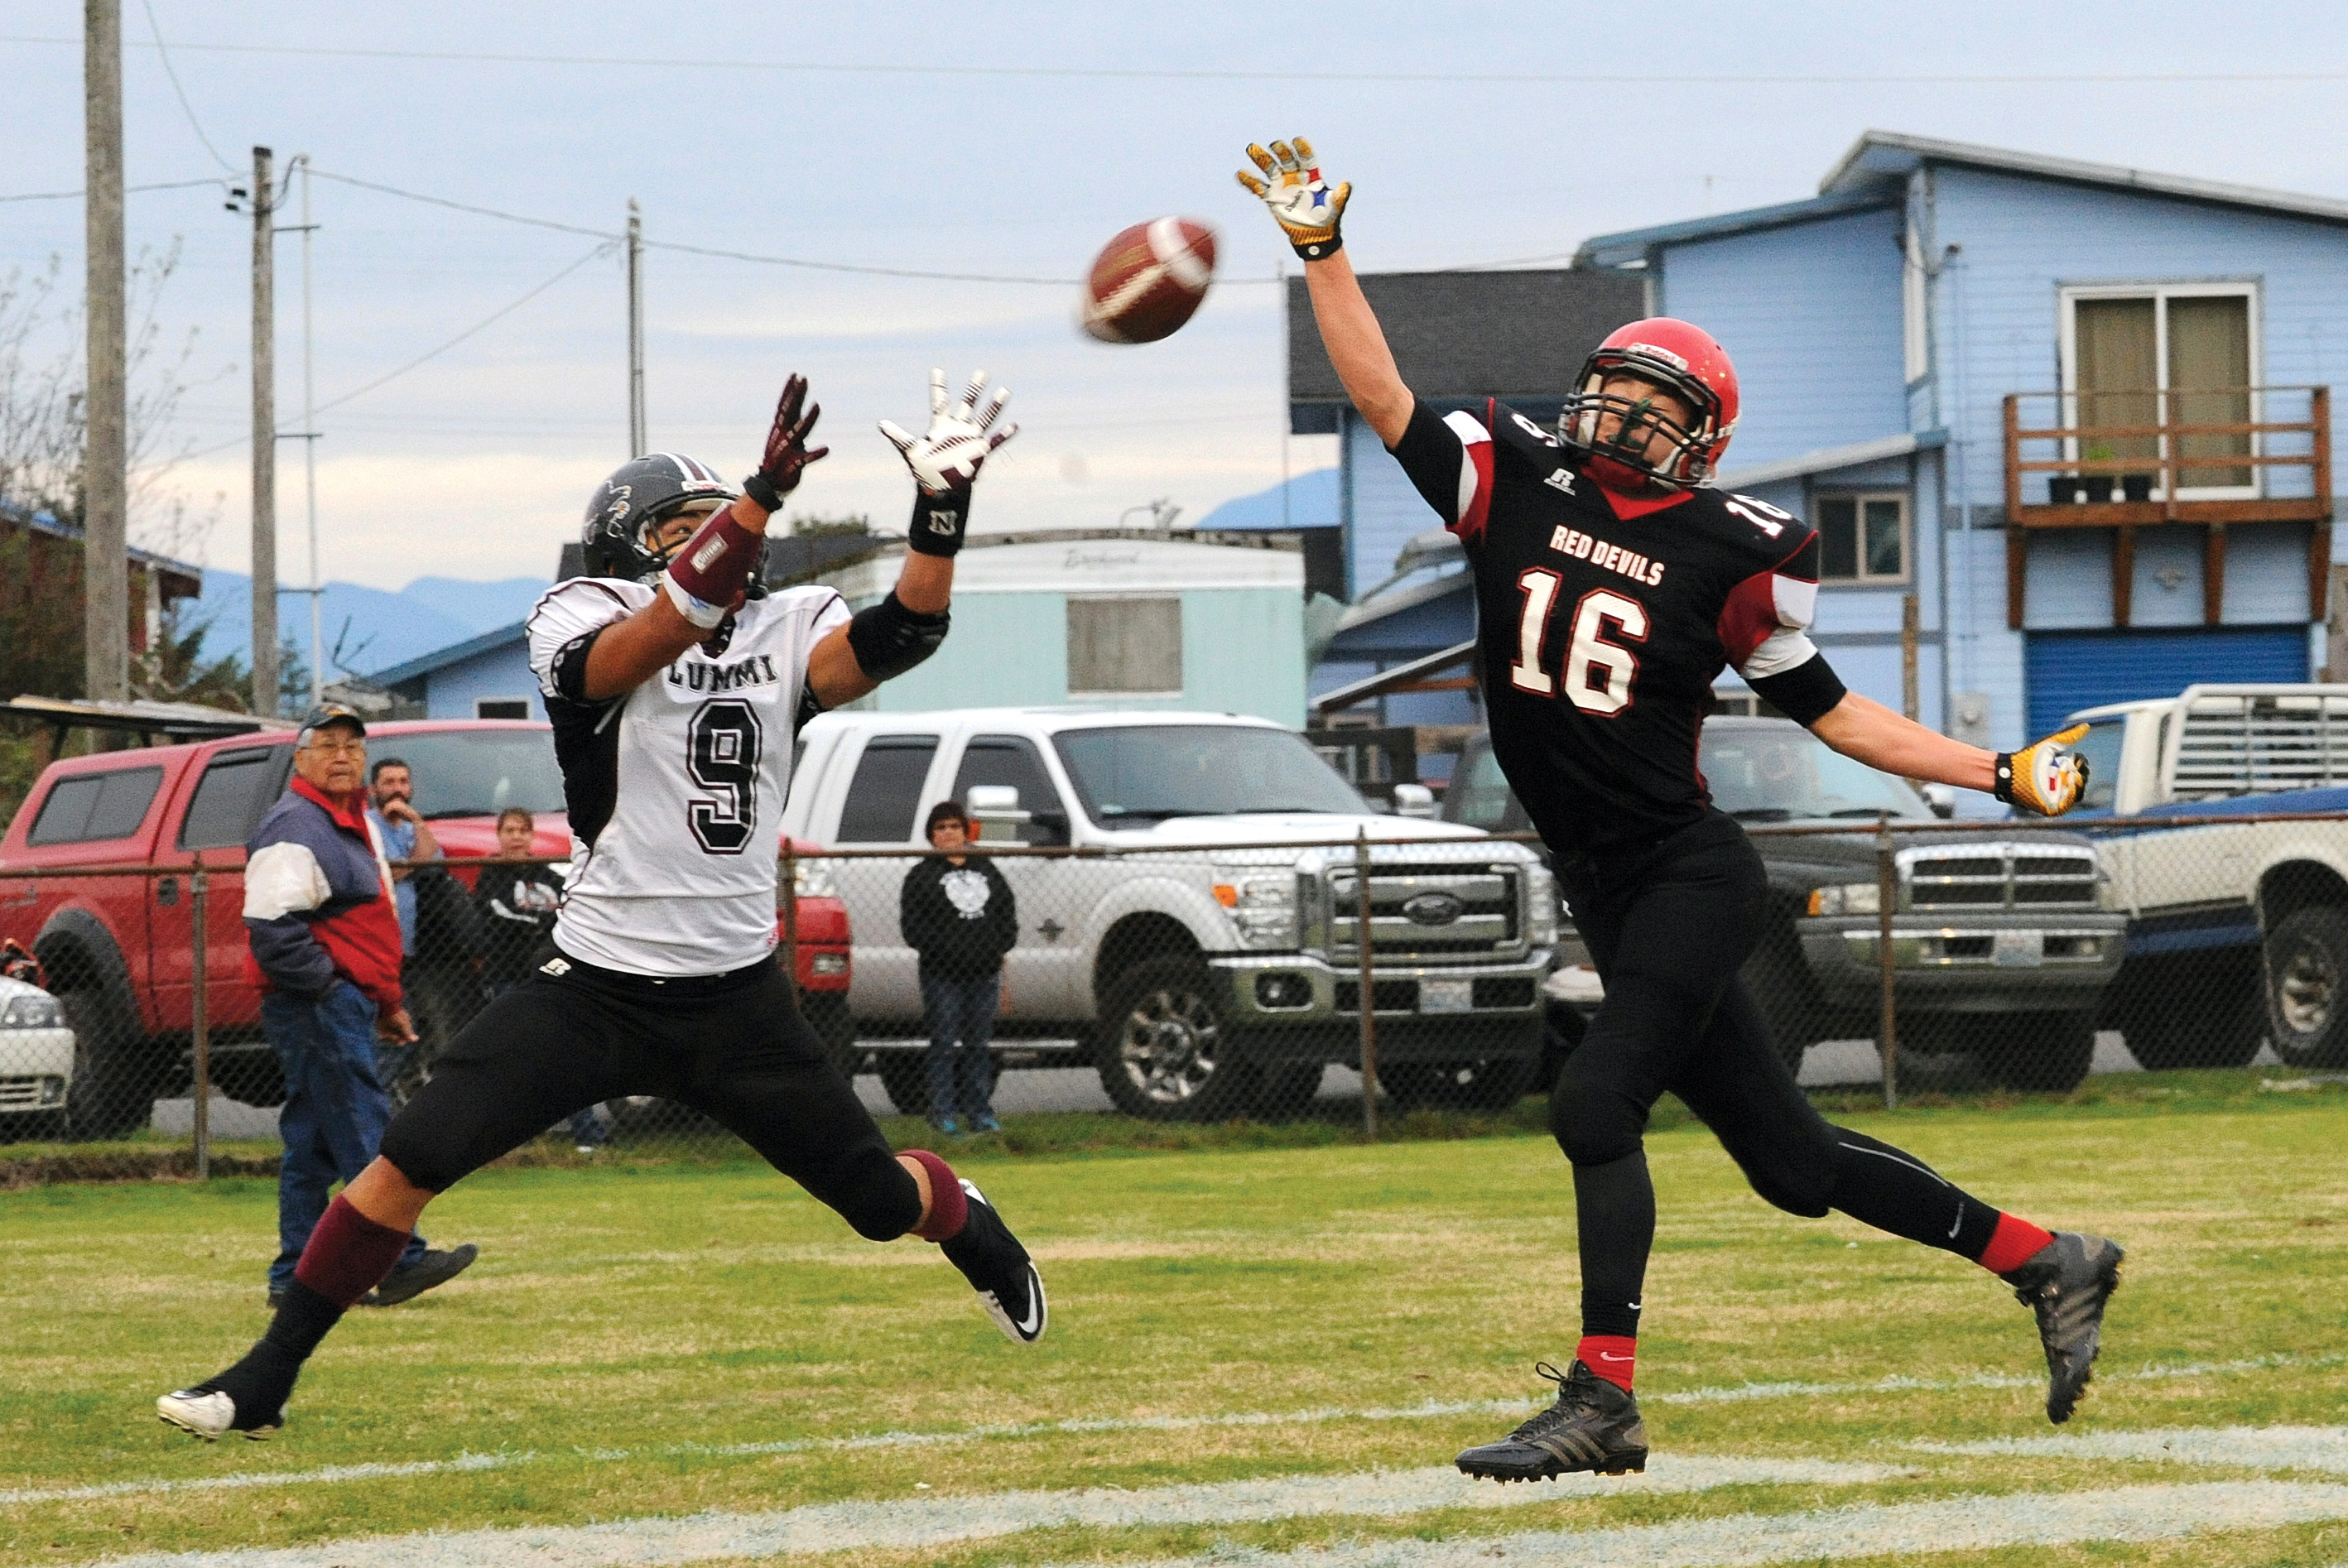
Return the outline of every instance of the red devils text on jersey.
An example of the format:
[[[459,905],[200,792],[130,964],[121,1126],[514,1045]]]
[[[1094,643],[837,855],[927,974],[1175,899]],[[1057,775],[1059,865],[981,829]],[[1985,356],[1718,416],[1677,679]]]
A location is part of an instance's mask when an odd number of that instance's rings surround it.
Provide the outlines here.
[[[1494,399],[1481,412],[1439,416],[1421,402],[1394,452],[1416,487],[1463,543],[1476,578],[1483,685],[1495,757],[1544,839],[1556,850],[1602,850],[1656,839],[1703,819],[1710,799],[1697,764],[1698,737],[1718,672],[1731,666],[1779,709],[1807,725],[1838,703],[1845,690],[1807,634],[1817,600],[1818,545],[1815,530],[1785,511],[1754,499],[1706,490],[1632,498],[1604,491],[1555,435]]]

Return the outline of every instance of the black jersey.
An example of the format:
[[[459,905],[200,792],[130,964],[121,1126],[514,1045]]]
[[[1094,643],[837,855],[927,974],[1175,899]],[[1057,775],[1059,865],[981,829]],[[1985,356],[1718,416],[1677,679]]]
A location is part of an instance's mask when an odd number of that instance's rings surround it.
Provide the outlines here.
[[[1544,839],[1557,851],[1602,849],[1658,838],[1703,819],[1710,801],[1697,759],[1700,727],[1712,705],[1712,681],[1730,666],[1778,707],[1807,724],[1831,707],[1844,690],[1806,634],[1817,601],[1818,544],[1814,529],[1785,511],[1754,499],[1707,490],[1630,498],[1605,491],[1553,434],[1495,400],[1481,412],[1440,416],[1420,403],[1394,455],[1464,546],[1476,579],[1483,686],[1495,757]]]

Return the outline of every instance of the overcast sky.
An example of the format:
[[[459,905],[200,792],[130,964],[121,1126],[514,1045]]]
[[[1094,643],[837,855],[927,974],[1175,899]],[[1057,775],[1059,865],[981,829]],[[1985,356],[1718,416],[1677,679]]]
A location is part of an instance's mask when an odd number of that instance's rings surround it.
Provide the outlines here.
[[[1193,518],[1282,472],[1282,327],[1271,277],[1285,246],[1231,178],[1247,140],[1303,132],[1356,191],[1344,232],[1357,268],[1406,270],[1566,255],[1587,234],[1803,197],[1862,130],[1873,127],[2338,197],[2348,196],[2348,26],[2338,5],[2279,3],[2225,18],[2202,3],[1730,5],[1096,5],[407,4],[397,7],[151,0],[194,123],[171,88],[141,0],[125,3],[127,164],[132,185],[222,174],[197,131],[242,169],[257,141],[332,173],[596,230],[617,231],[633,195],[651,241],[913,270],[1074,279],[1114,231],[1165,211],[1198,215],[1221,231],[1220,282],[1198,319],[1162,345],[1108,348],[1076,332],[1074,286],[874,278],[653,251],[647,263],[650,436],[739,475],[754,456],[783,374],[810,376],[835,456],[812,471],[793,509],[902,522],[911,490],[874,420],[920,425],[928,366],[985,367],[1012,387],[1023,433],[989,470],[974,515],[979,529],[1113,525],[1124,510],[1165,495]],[[625,456],[624,294],[617,256],[596,258],[459,346],[320,417],[318,485],[325,575],[395,588],[419,575],[547,574],[595,481]],[[314,189],[316,396],[331,401],[466,330],[596,248],[597,240],[426,205],[320,179]],[[129,197],[131,247],[184,243],[161,317],[202,335],[174,447],[219,449],[181,466],[177,482],[222,512],[201,558],[239,571],[247,562],[249,224],[205,186]],[[0,196],[81,184],[80,6],[17,0],[0,25],[11,89]],[[0,202],[0,273],[62,259],[72,287],[82,275],[77,201]],[[296,428],[300,406],[299,241],[279,239],[280,417]],[[300,448],[287,442],[279,474],[285,577],[304,577]],[[1287,457],[1296,472],[1334,460],[1328,439],[1296,438]],[[2184,75],[2193,81],[1957,79]]]

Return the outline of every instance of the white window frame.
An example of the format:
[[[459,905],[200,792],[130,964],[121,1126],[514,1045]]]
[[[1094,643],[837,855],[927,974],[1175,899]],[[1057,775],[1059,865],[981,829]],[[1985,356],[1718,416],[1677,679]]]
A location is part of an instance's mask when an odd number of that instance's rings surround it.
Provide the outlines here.
[[[1854,523],[1859,533],[1855,541],[1858,573],[1849,577],[1826,575],[1823,567],[1823,539],[1820,542],[1820,589],[1849,588],[1876,588],[1909,584],[1914,578],[1915,544],[1911,498],[1907,490],[1888,489],[1856,490],[1828,487],[1813,493],[1808,503],[1814,527],[1824,500],[1849,500],[1854,504]],[[1891,500],[1899,507],[1901,569],[1897,574],[1876,574],[1865,571],[1865,507],[1869,501]]]
[[[1063,649],[1067,678],[1067,695],[1070,701],[1108,702],[1130,699],[1145,701],[1179,698],[1185,694],[1179,668],[1176,686],[1169,689],[1129,690],[1124,689],[1102,690],[1076,686],[1071,647]],[[1161,603],[1171,601],[1177,607],[1177,624],[1179,628],[1187,618],[1183,595],[1179,593],[1085,593],[1066,595],[1066,604],[1144,602]]]
[[[2157,375],[2163,401],[2171,393],[2167,314],[2168,301],[2175,298],[2240,297],[2246,301],[2250,387],[2256,388],[2263,383],[2261,287],[2256,279],[2064,285],[2059,292],[2059,345],[2062,423],[2066,429],[2077,428],[2078,402],[2075,304],[2082,300],[2151,300],[2155,305],[2155,341]],[[2261,499],[2264,466],[2252,464],[2250,485],[2180,487],[2175,499],[2181,500]],[[2263,422],[2262,397],[2254,391],[2250,397],[2250,422]],[[2063,444],[2065,461],[2079,461],[2076,438],[2066,438]],[[2251,435],[2250,456],[2264,456],[2263,438]],[[2167,500],[2166,487],[2156,482],[2152,499]],[[2224,466],[2214,459],[2207,466]]]
[[[483,696],[474,698],[474,717],[479,720],[490,716],[484,715],[481,710],[485,704],[518,704],[521,710],[520,717],[526,720],[531,717],[532,710],[530,699],[525,696]]]

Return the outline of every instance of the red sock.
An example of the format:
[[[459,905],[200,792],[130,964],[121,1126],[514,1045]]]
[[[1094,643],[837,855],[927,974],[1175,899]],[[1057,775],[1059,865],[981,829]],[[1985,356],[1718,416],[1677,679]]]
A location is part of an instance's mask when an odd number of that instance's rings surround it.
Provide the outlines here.
[[[295,1278],[335,1305],[347,1309],[386,1276],[407,1244],[410,1233],[378,1224],[357,1211],[344,1195],[337,1194],[314,1229],[296,1266]]]
[[[2001,1212],[1993,1236],[1977,1260],[1980,1265],[1993,1273],[2003,1274],[2018,1267],[2053,1241],[2052,1233],[2009,1213]]]
[[[953,1171],[943,1159],[926,1150],[904,1150],[904,1156],[922,1164],[930,1179],[931,1201],[928,1219],[915,1227],[911,1233],[924,1240],[940,1243],[959,1234],[967,1221],[968,1201]]]
[[[1576,1356],[1592,1373],[1627,1391],[1632,1390],[1635,1367],[1635,1339],[1627,1336],[1584,1335],[1577,1346]]]

